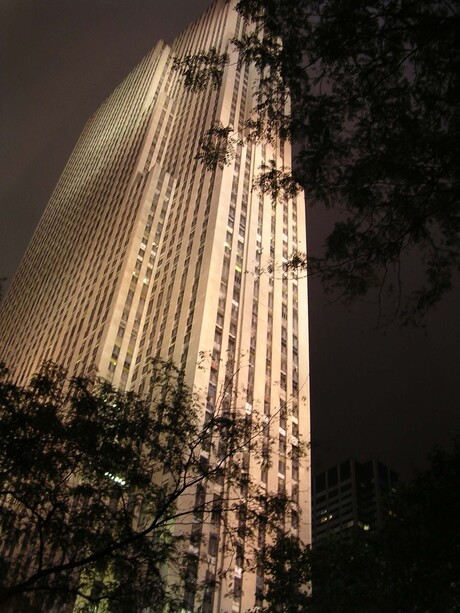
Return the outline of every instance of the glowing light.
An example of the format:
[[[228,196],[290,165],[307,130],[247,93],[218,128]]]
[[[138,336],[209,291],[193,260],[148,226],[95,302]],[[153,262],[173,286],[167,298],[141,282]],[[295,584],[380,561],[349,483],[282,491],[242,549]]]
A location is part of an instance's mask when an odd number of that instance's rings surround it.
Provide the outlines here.
[[[124,486],[126,485],[126,481],[123,478],[116,475],[114,475],[108,472],[103,473],[113,481],[119,485]]]

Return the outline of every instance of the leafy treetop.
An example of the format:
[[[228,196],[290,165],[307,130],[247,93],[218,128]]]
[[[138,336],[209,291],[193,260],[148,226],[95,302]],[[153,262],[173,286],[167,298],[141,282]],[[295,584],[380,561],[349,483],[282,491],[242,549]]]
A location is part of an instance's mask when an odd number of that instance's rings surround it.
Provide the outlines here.
[[[245,124],[245,137],[254,140],[291,140],[295,145],[294,175],[311,203],[336,208],[337,220],[324,245],[324,254],[308,258],[308,273],[320,276],[326,288],[349,300],[378,288],[380,297],[387,293],[395,297],[394,308],[405,322],[418,320],[449,290],[460,261],[460,215],[459,211],[460,125],[460,60],[458,51],[459,3],[445,0],[374,0],[363,2],[336,0],[240,0],[236,7],[246,23],[242,35],[232,42],[240,64],[254,64],[258,74],[254,107]],[[210,78],[216,86],[215,69],[210,69],[213,59],[221,72],[230,55],[218,56],[213,49],[212,56],[204,54],[177,62],[184,74],[193,73],[201,89]],[[425,278],[402,299],[401,273],[404,254],[412,253],[420,263]],[[262,168],[257,184],[265,189],[271,184],[276,199],[280,189],[271,167]],[[186,78],[186,85],[194,87],[193,79]]]

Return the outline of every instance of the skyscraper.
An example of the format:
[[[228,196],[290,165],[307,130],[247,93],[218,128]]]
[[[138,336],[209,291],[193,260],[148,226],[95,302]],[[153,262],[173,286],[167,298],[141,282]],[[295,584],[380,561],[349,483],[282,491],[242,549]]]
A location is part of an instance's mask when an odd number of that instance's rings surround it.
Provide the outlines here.
[[[355,529],[370,530],[377,530],[383,527],[388,508],[388,498],[398,479],[397,474],[387,466],[375,459],[362,463],[350,459],[315,475],[312,480],[312,535],[314,544],[333,535],[339,535],[344,538],[350,537]]]
[[[243,34],[244,23],[234,9],[236,0],[216,0],[201,18],[187,28],[170,46],[161,40],[89,120],[56,187],[3,304],[0,316],[0,357],[24,383],[45,359],[63,364],[72,372],[96,372],[120,388],[148,392],[150,360],[155,354],[170,359],[185,370],[188,382],[203,394],[203,421],[212,412],[225,379],[228,364],[232,364],[234,386],[241,391],[236,402],[246,412],[259,402],[265,416],[278,415],[269,425],[278,443],[275,463],[256,476],[271,491],[284,486],[298,501],[302,513],[289,529],[309,542],[310,524],[308,467],[288,454],[300,435],[309,441],[308,340],[306,279],[293,279],[269,266],[273,262],[282,264],[293,250],[305,251],[305,215],[303,194],[274,203],[252,186],[262,164],[274,159],[278,167],[290,167],[291,153],[289,143],[254,143],[238,139],[227,165],[210,170],[197,158],[205,132],[214,125],[231,125],[236,134],[244,136],[244,123],[253,108],[257,73],[251,65],[238,66],[230,40]],[[187,89],[173,60],[213,49],[231,54],[218,89],[208,85],[198,92]],[[243,611],[254,605],[257,575],[243,574],[236,564],[233,580],[239,586],[229,596],[224,585],[212,598],[207,610]],[[197,369],[203,355],[211,356]]]

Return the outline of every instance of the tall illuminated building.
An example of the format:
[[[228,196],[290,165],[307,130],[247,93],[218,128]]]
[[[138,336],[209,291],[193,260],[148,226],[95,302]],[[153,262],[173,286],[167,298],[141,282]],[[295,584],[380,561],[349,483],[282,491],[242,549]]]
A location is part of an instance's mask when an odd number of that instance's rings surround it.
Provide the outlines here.
[[[0,358],[10,366],[18,380],[25,382],[46,358],[65,365],[72,372],[96,372],[120,388],[148,391],[150,357],[160,355],[185,368],[189,384],[204,392],[203,413],[211,412],[225,377],[225,364],[234,359],[234,385],[245,393],[236,401],[247,411],[258,401],[266,415],[279,413],[271,428],[279,444],[272,467],[255,476],[271,490],[284,485],[298,500],[302,513],[292,531],[306,542],[310,541],[309,478],[308,464],[290,461],[289,448],[299,435],[309,441],[308,329],[306,280],[260,271],[273,261],[282,263],[293,250],[305,251],[305,212],[303,193],[273,205],[271,197],[251,188],[262,164],[273,158],[279,166],[291,166],[290,144],[239,143],[227,166],[209,171],[197,158],[202,136],[213,124],[231,125],[239,133],[254,104],[255,70],[249,66],[238,67],[230,39],[241,35],[244,24],[234,9],[235,1],[217,0],[199,20],[189,26],[170,46],[161,40],[89,120],[57,185],[2,306],[0,317]],[[188,91],[172,60],[214,48],[231,54],[219,89],[208,86],[201,92]],[[244,611],[253,606],[257,582],[262,578],[241,571],[236,564],[230,592],[224,584],[208,597],[202,611]],[[196,368],[202,352],[213,354],[202,369]],[[191,595],[189,609],[197,608]],[[289,412],[278,411],[287,402]]]

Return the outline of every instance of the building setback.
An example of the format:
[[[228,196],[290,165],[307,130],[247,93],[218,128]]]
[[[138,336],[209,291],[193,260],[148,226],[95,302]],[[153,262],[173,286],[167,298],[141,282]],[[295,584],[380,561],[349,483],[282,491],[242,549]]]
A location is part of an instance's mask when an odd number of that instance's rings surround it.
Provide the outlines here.
[[[361,464],[352,458],[314,476],[312,480],[312,520],[313,544],[317,543],[328,537],[339,535],[346,537],[354,529],[359,528],[366,531],[382,528],[387,508],[387,499],[398,478],[395,472],[382,463],[376,460],[371,460]]]
[[[225,379],[227,363],[233,363],[233,384],[241,392],[235,401],[241,410],[249,412],[257,405],[265,415],[277,444],[270,469],[262,470],[251,457],[248,468],[269,491],[283,488],[299,502],[300,522],[286,527],[306,542],[310,541],[310,477],[308,463],[293,461],[289,452],[299,437],[310,439],[307,297],[306,278],[292,279],[268,266],[272,261],[282,264],[294,250],[306,251],[305,207],[303,194],[276,202],[251,187],[262,163],[275,160],[278,167],[292,165],[290,144],[238,142],[229,164],[209,171],[197,157],[204,132],[216,124],[231,125],[239,136],[244,135],[244,123],[254,105],[255,68],[245,65],[238,67],[230,39],[242,35],[244,24],[234,9],[236,1],[218,0],[170,45],[160,41],[90,118],[62,174],[3,303],[0,318],[0,355],[20,382],[26,382],[45,359],[65,365],[72,374],[96,372],[119,388],[148,393],[150,358],[158,354],[184,368],[189,383],[203,396],[203,420],[213,412]],[[200,93],[187,90],[172,61],[213,48],[231,54],[219,88],[206,87]],[[202,611],[245,611],[255,605],[257,575],[243,572],[236,564],[230,578],[208,595]],[[220,571],[214,557],[207,568],[198,568],[199,576]],[[198,610],[199,600],[188,594],[187,610]]]

